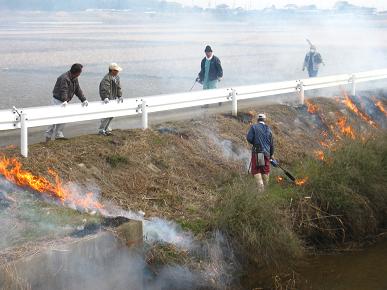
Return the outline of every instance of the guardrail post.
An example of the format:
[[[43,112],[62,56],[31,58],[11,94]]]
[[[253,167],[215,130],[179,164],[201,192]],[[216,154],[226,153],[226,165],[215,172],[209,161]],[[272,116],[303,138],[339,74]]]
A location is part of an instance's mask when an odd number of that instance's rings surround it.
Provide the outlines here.
[[[237,93],[235,89],[232,89],[232,116],[237,116]]]
[[[351,80],[352,85],[351,86],[351,96],[355,96],[356,94],[356,79],[355,75],[352,75]]]
[[[304,87],[303,83],[301,82],[300,82],[297,88],[299,91],[299,103],[300,105],[304,105],[305,94]]]
[[[20,143],[21,151],[21,155],[24,157],[28,157],[28,132],[27,117],[25,113],[21,113],[20,115],[21,129],[21,145]]]
[[[142,112],[142,128],[145,129],[143,130],[148,129],[148,118],[147,105],[145,100],[142,100],[141,108]]]

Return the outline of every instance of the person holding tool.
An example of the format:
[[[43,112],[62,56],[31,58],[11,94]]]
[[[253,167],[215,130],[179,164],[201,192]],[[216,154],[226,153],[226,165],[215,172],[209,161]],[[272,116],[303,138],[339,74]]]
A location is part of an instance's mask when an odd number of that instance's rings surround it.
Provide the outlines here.
[[[247,141],[252,145],[251,170],[251,174],[255,177],[257,184],[259,193],[262,193],[268,185],[269,181],[270,165],[270,160],[274,158],[274,144],[273,135],[271,129],[265,124],[266,116],[263,112],[258,115],[258,122],[251,126],[246,137]]]
[[[201,62],[201,69],[196,80],[196,81],[203,85],[203,90],[212,89],[217,88],[217,84],[223,76],[223,70],[219,58],[214,55],[211,47],[208,44],[205,49],[205,56]]]
[[[320,67],[321,64],[325,65],[323,61],[320,53],[316,51],[316,46],[314,45],[307,39],[307,41],[310,45],[310,50],[305,56],[302,70],[304,71],[306,67],[308,72],[309,77],[317,77],[318,71]]]

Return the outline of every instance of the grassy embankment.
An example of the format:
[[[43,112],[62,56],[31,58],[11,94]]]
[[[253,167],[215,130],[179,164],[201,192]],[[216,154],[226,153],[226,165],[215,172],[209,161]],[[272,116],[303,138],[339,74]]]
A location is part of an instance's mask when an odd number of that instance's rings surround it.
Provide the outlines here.
[[[316,101],[324,118],[320,120],[304,110],[281,105],[268,106],[262,109],[271,117],[269,121],[276,137],[277,150],[276,157],[299,177],[309,176],[305,187],[296,187],[288,183],[277,184],[272,177],[270,190],[263,196],[257,194],[254,181],[246,172],[245,166],[237,159],[250,149],[243,138],[249,126],[229,116],[216,116],[205,120],[165,124],[175,129],[165,134],[152,130],[115,131],[114,137],[105,137],[92,135],[79,137],[71,140],[31,146],[29,159],[23,161],[25,167],[36,174],[47,175],[47,167],[53,168],[66,181],[72,181],[78,184],[99,186],[103,200],[108,200],[126,209],[145,211],[147,216],[159,216],[178,221],[184,229],[192,230],[199,239],[218,227],[229,235],[242,261],[259,267],[273,269],[274,273],[284,268],[289,269],[305,253],[306,249],[336,246],[349,241],[360,241],[384,227],[387,214],[386,173],[386,135],[379,132],[379,137],[365,142],[361,138],[343,143],[332,151],[325,151],[326,161],[315,160],[313,151],[320,148],[317,141],[321,136],[321,129],[336,127],[337,119],[345,115],[357,131],[367,131],[369,127],[349,113],[344,111],[334,100],[321,99]],[[17,149],[3,150],[7,156],[17,155]],[[225,146],[231,154],[226,160],[223,150]],[[273,176],[279,173],[275,169]],[[331,135],[339,134],[332,131]]]

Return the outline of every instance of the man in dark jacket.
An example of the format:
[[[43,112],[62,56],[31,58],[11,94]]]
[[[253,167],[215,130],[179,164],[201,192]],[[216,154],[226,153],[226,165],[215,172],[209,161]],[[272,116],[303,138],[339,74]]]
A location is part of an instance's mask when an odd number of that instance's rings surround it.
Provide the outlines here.
[[[111,63],[109,66],[109,72],[105,76],[100,83],[99,88],[99,93],[101,98],[104,102],[106,104],[113,100],[117,99],[119,102],[123,102],[122,96],[122,92],[120,83],[120,79],[118,74],[122,71],[122,68],[115,63]],[[107,136],[112,134],[111,131],[110,124],[113,118],[111,117],[109,118],[105,118],[101,120],[101,124],[99,128],[99,134]]]
[[[88,106],[88,102],[85,97],[79,85],[78,78],[82,71],[83,66],[77,63],[72,65],[71,69],[67,72],[58,77],[55,86],[53,90],[53,103],[56,105],[66,106],[72,99],[75,94],[81,101],[83,106]],[[46,141],[51,140],[53,136],[56,139],[64,139],[63,131],[65,124],[55,124],[48,127],[47,131],[45,133]]]
[[[219,58],[214,55],[211,47],[207,44],[205,51],[206,56],[202,59],[201,64],[201,69],[198,75],[197,80],[199,83],[203,84],[203,90],[210,89],[214,89],[217,87],[217,83],[220,81],[223,76],[223,70]]]
[[[255,177],[258,187],[258,192],[263,192],[269,181],[270,165],[270,159],[273,159],[274,149],[273,135],[270,128],[265,124],[266,115],[262,113],[258,115],[258,123],[251,126],[248,133],[246,138],[249,143],[253,145],[252,151],[251,166],[251,174]]]
[[[320,53],[316,51],[316,47],[313,45],[310,46],[310,50],[306,55],[304,61],[303,67],[303,71],[304,71],[306,67],[308,72],[309,77],[316,77],[321,64],[324,64]]]

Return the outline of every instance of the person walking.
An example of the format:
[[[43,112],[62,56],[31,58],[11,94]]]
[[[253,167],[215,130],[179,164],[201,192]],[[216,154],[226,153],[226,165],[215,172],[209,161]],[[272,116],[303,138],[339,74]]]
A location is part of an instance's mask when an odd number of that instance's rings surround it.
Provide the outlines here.
[[[81,75],[83,66],[78,63],[74,63],[71,67],[69,71],[64,73],[58,77],[55,85],[53,91],[53,104],[55,105],[66,106],[72,99],[75,94],[82,103],[82,106],[88,106],[88,102],[85,97],[81,89],[77,78]],[[49,126],[45,133],[46,141],[47,142],[53,138],[56,139],[65,139],[63,131],[65,124],[56,124]]]
[[[109,66],[109,71],[104,77],[100,83],[99,88],[99,93],[102,101],[106,104],[113,100],[118,100],[118,102],[123,102],[122,93],[119,74],[122,70],[120,66],[115,63],[111,63]],[[112,134],[111,131],[110,124],[113,118],[113,117],[101,119],[101,123],[99,129],[99,134],[107,136]]]
[[[266,116],[263,112],[258,115],[258,122],[251,126],[246,137],[247,141],[252,145],[251,170],[251,173],[255,178],[258,188],[258,192],[263,192],[268,185],[269,181],[270,167],[270,159],[274,159],[274,141],[271,129],[265,124]]]
[[[203,85],[204,90],[217,88],[218,82],[222,79],[223,75],[223,71],[222,67],[221,62],[218,57],[214,55],[211,47],[208,44],[205,48],[205,56],[201,62],[201,69],[196,80]]]
[[[306,67],[308,72],[309,77],[316,77],[318,73],[319,67],[320,69],[321,64],[324,64],[320,53],[316,51],[316,46],[312,45],[310,46],[310,50],[306,55],[304,61],[303,67],[302,71],[304,71]]]

